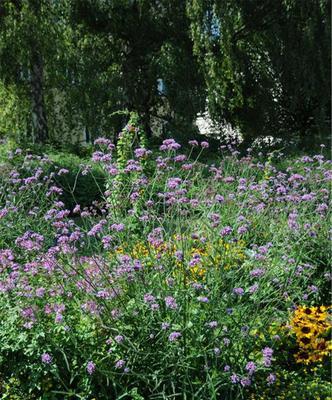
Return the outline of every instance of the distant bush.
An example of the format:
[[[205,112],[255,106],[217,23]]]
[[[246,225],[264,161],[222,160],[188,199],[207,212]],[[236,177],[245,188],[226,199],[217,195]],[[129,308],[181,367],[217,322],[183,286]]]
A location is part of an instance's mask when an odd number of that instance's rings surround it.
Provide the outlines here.
[[[56,176],[55,180],[63,189],[63,193],[60,198],[65,203],[65,207],[69,209],[73,209],[77,203],[83,207],[90,206],[95,202],[101,201],[105,188],[105,174],[97,167],[91,164],[91,169],[87,168],[88,160],[72,154],[59,152],[57,153],[49,153],[48,155],[57,167],[57,171],[63,169],[69,171]],[[88,170],[88,174],[84,172]]]

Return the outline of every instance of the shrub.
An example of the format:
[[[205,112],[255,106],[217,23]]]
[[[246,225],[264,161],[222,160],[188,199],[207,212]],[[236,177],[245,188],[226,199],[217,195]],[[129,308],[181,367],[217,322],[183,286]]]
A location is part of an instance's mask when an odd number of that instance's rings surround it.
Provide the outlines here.
[[[21,176],[20,171],[11,172],[2,184],[0,230],[12,226],[11,233],[1,238],[0,331],[0,371],[5,382],[16,378],[20,383],[20,391],[41,399],[97,398],[102,399],[173,399],[177,398],[218,399],[282,398],[283,393],[309,396],[309,389],[299,387],[307,368],[320,367],[305,383],[322,397],[328,388],[327,346],[308,366],[298,362],[298,353],[302,348],[300,332],[308,310],[314,310],[320,328],[310,342],[316,348],[323,334],[328,345],[328,322],[323,302],[326,297],[325,284],[331,277],[328,269],[329,207],[330,162],[320,155],[300,158],[284,170],[278,170],[271,162],[265,163],[249,154],[241,158],[235,148],[224,149],[214,165],[201,164],[198,157],[208,147],[208,143],[190,142],[193,149],[199,149],[197,158],[177,152],[181,146],[172,139],[165,140],[156,155],[141,146],[118,165],[110,140],[100,139],[92,157],[94,166],[84,167],[83,171],[107,177],[108,186],[99,203],[90,208],[78,204],[69,211],[59,199],[63,191],[55,184],[65,171],[49,174],[49,160],[41,158],[33,159],[29,178]],[[125,174],[125,184],[119,185],[119,174]],[[21,171],[30,170],[24,158]]]

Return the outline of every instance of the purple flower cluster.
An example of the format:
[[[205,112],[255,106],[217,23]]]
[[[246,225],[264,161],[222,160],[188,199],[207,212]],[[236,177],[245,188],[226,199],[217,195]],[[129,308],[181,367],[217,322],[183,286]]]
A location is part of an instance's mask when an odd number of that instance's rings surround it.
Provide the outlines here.
[[[166,298],[165,296],[165,304],[167,308],[172,309],[174,310],[178,308],[178,306],[175,299],[171,296],[167,296]]]
[[[269,367],[271,366],[273,353],[273,349],[269,348],[270,347],[266,347],[262,350],[263,358],[263,362],[265,367]]]
[[[180,332],[175,331],[173,332],[169,335],[168,339],[170,342],[174,342],[181,338],[181,336],[182,336]]]
[[[94,354],[98,359],[86,361],[83,366],[84,375],[98,375],[112,366],[115,380],[131,370],[136,377],[142,360],[150,363],[153,370],[155,357],[164,352],[166,361],[185,354],[187,362],[206,372],[218,373],[236,394],[241,392],[244,396],[259,383],[269,387],[276,382],[276,375],[271,372],[272,362],[278,362],[273,349],[262,344],[261,358],[256,354],[255,320],[260,302],[267,320],[266,328],[276,320],[272,304],[278,304],[278,313],[286,319],[296,306],[317,304],[324,295],[322,281],[328,284],[332,274],[324,269],[325,255],[322,250],[332,232],[328,226],[330,195],[327,184],[332,178],[331,163],[320,156],[304,157],[285,170],[263,162],[250,151],[242,157],[231,143],[222,148],[222,158],[210,166],[200,164],[194,157],[209,147],[209,142],[192,140],[188,154],[175,153],[181,146],[173,139],[165,139],[156,158],[142,143],[124,160],[117,159],[118,153],[109,139],[101,138],[94,141],[98,147],[91,157],[95,164],[80,165],[81,175],[93,174],[93,170],[101,168],[105,177],[105,197],[86,206],[77,204],[66,210],[62,187],[56,183],[69,171],[63,168],[49,168],[50,159],[24,157],[24,166],[11,169],[0,185],[0,246],[0,293],[4,303],[14,305],[5,311],[23,336],[33,340],[37,332],[47,332],[55,338],[43,344],[48,352],[37,352],[37,362],[46,370],[55,368],[58,352],[54,346],[60,336],[72,339],[87,326],[89,334],[81,336],[90,349],[93,339],[102,344]],[[122,133],[139,133],[138,128],[129,124]],[[270,338],[276,345],[284,339],[281,333]],[[238,357],[238,348],[244,348],[249,360]],[[310,258],[305,245],[299,252],[300,244],[307,242],[311,252]],[[13,157],[23,156],[19,150]],[[315,261],[308,265],[309,258]]]
[[[92,375],[95,371],[96,367],[94,362],[92,361],[88,361],[86,368],[87,371],[89,375]]]
[[[160,146],[160,150],[163,151],[177,150],[181,148],[181,145],[177,143],[174,139],[167,139],[165,140],[164,140],[162,145]]]

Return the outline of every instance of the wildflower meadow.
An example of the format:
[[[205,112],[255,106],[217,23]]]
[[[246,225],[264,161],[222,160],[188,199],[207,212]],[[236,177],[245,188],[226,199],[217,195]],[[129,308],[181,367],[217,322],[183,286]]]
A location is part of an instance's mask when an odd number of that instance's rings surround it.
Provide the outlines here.
[[[158,148],[150,150],[139,127],[129,123],[123,130],[116,145],[109,139],[100,138],[95,141],[91,159],[82,161],[69,184],[70,169],[58,165],[54,157],[20,149],[12,149],[2,166],[0,191],[0,399],[26,400],[35,399],[55,400],[60,399],[104,400],[109,399],[230,399],[261,400],[284,399],[331,399],[329,352],[331,348],[330,329],[330,204],[331,162],[321,153],[288,158],[279,151],[260,153],[251,149],[241,154],[233,143],[216,148],[213,159],[206,156],[211,149],[208,141],[191,140],[185,147],[173,139],[165,139]],[[92,186],[98,188],[98,195],[91,204],[78,203],[75,193],[82,181],[89,183],[82,187],[88,192]]]

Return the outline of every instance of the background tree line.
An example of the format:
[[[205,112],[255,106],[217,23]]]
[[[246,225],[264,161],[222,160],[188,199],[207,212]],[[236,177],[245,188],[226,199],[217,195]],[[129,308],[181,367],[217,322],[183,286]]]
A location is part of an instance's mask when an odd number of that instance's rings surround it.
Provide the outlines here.
[[[138,112],[147,135],[151,139],[153,132],[152,126],[157,122],[163,135],[171,133],[179,138],[193,134],[195,116],[207,108],[215,121],[228,121],[241,130],[247,146],[257,137],[270,135],[284,139],[297,139],[301,147],[305,148],[329,136],[330,120],[330,0],[324,0],[53,0],[1,0],[0,5],[0,135],[7,136],[26,142],[60,144],[71,142],[84,131],[88,140],[103,134],[114,138],[121,129],[126,119],[126,112],[134,111]]]

